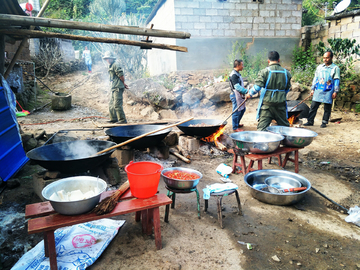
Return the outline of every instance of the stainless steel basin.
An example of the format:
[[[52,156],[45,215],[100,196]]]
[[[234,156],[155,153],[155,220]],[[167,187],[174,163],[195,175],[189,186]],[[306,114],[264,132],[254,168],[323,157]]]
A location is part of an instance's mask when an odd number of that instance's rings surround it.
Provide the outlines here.
[[[280,143],[284,138],[284,136],[275,133],[263,131],[247,131],[243,132],[239,132],[233,133],[230,136],[233,140],[236,146],[241,149],[248,149],[252,153],[259,153],[261,154],[266,153],[270,153],[274,151],[279,147]]]
[[[42,196],[50,202],[55,211],[61,214],[66,215],[77,215],[89,212],[91,210],[99,203],[100,199],[100,195],[105,191],[107,187],[107,183],[103,180],[95,177],[89,176],[78,176],[74,177],[70,177],[58,180],[46,186],[42,191]],[[63,190],[65,193],[70,192],[76,190],[80,190],[83,194],[94,189],[98,189],[98,193],[91,197],[86,199],[73,201],[56,201],[49,198],[56,192]]]
[[[258,170],[249,173],[245,175],[244,180],[252,196],[260,201],[270,204],[277,205],[289,205],[294,204],[298,202],[303,199],[307,191],[309,191],[311,187],[311,183],[305,178],[301,175],[283,170]],[[291,178],[301,183],[301,187],[306,187],[306,190],[298,192],[290,192],[278,194],[272,193],[266,189],[267,185],[265,183],[265,179],[274,176]]]
[[[276,134],[280,134],[284,136],[284,140],[281,143],[284,145],[292,147],[304,147],[309,145],[318,134],[314,131],[303,128],[297,128],[282,126],[271,126],[267,128],[268,131]]]

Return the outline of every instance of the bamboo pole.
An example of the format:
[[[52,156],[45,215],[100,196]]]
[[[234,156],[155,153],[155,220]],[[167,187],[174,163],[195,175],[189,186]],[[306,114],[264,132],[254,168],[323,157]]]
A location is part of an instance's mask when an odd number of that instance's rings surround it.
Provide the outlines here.
[[[110,25],[94,23],[84,22],[77,22],[64,20],[44,18],[39,18],[23,16],[16,15],[0,14],[0,22],[2,25],[23,26],[29,26],[29,25],[46,27],[61,28],[74,29],[92,31],[104,32],[133,35],[152,36],[168,38],[174,38],[185,39],[190,38],[191,34],[186,32],[177,31],[157,30],[153,29],[136,27],[132,26],[126,26]]]
[[[122,39],[108,38],[100,38],[96,37],[82,36],[67,34],[63,34],[51,32],[46,32],[34,30],[25,30],[27,29],[16,30],[0,29],[0,33],[7,35],[13,35],[24,36],[32,38],[37,37],[35,38],[42,37],[52,37],[64,39],[77,40],[93,42],[108,43],[113,43],[126,45],[143,47],[150,48],[155,48],[169,50],[184,52],[187,52],[187,48],[181,46],[162,44],[156,43],[152,43],[137,41],[126,40]]]
[[[192,118],[189,118],[180,122],[170,125],[168,125],[162,128],[146,133],[121,143],[111,147],[98,152],[96,154],[92,155],[92,157],[109,151],[116,148],[120,147],[134,141],[152,134],[169,128],[176,126],[194,119],[194,117],[190,117]]]
[[[28,40],[28,39],[26,36],[21,42],[17,50],[8,67],[6,71],[5,72],[4,77],[6,80],[20,55]],[[43,14],[46,8],[50,2],[50,0],[47,0],[43,5],[37,16],[37,17],[41,17]],[[30,30],[32,30],[36,27],[35,26],[30,24]],[[18,16],[21,17],[27,17],[25,16]]]

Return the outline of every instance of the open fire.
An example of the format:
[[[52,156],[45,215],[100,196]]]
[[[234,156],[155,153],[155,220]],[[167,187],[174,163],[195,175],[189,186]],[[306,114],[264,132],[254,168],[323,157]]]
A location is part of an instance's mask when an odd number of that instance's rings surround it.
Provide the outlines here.
[[[221,143],[218,139],[223,133],[225,129],[225,125],[222,125],[216,132],[209,136],[201,139],[204,141],[209,142],[214,142],[217,147],[221,150],[225,151],[227,150],[226,146]]]

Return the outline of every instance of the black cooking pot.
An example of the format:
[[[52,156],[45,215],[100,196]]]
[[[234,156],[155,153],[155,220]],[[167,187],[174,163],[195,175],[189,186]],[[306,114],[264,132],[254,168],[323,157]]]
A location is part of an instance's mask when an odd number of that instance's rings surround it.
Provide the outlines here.
[[[58,171],[64,173],[73,173],[84,172],[100,165],[107,160],[115,149],[109,151],[105,153],[91,157],[96,153],[116,145],[114,142],[93,140],[79,140],[75,141],[58,143],[43,146],[32,150],[27,153],[27,157],[35,162],[39,165],[51,171]]]
[[[104,132],[109,136],[110,136],[111,140],[119,144],[126,141],[149,132],[164,128],[164,125],[148,125],[134,125],[122,126],[111,128]],[[170,132],[173,128],[167,128],[169,129],[162,130],[139,139],[129,143],[127,145],[137,149],[141,149],[150,147],[158,145]]]
[[[211,135],[217,131],[221,126],[222,122],[221,120],[213,119],[195,119],[179,125],[177,127],[183,132],[187,135],[200,137],[202,138],[207,137]],[[204,124],[207,126],[190,126],[193,125],[197,125],[199,124]],[[225,126],[227,122],[224,122]]]
[[[308,117],[310,108],[304,103],[297,105],[302,101],[294,100],[292,101],[287,101],[288,118],[292,116],[293,115],[298,115],[298,117],[299,119],[306,118]],[[293,107],[298,106],[295,108]],[[293,110],[291,109],[294,108]]]

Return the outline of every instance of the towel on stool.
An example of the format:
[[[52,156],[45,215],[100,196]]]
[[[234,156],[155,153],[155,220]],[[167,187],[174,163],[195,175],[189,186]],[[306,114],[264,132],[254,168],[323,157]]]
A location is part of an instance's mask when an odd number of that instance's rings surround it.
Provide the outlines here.
[[[205,186],[207,187],[203,189],[203,199],[207,200],[210,198],[210,194],[213,193],[221,192],[229,190],[234,190],[238,189],[238,186],[236,184],[230,183],[223,183],[225,184],[220,183],[216,183],[214,184]]]

